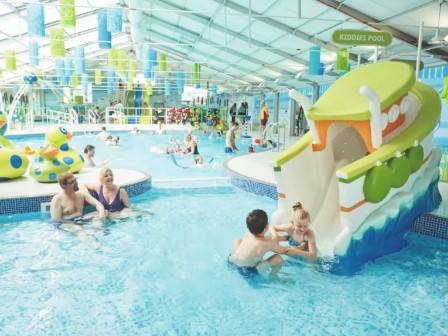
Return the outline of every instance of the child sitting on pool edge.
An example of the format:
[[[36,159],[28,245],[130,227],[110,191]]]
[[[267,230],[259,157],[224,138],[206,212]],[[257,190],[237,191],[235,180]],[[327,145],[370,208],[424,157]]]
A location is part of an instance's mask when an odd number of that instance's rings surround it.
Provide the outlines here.
[[[229,263],[237,269],[240,274],[246,277],[251,277],[270,270],[274,273],[278,272],[283,262],[282,257],[278,254],[285,254],[289,249],[289,247],[281,247],[273,237],[266,237],[265,235],[268,231],[268,217],[265,211],[257,209],[250,212],[246,219],[246,224],[249,231],[243,238],[235,241],[233,250],[229,257]],[[266,259],[263,259],[264,255],[269,252],[277,253]]]
[[[307,259],[314,260],[317,256],[316,240],[314,232],[309,228],[310,222],[310,216],[309,212],[305,210],[300,202],[296,202],[293,206],[293,218],[289,224],[279,225],[274,225],[272,228],[272,236],[277,241],[288,241],[289,245],[292,247],[286,254],[290,256],[296,255]],[[279,235],[278,232],[286,232],[286,235]]]

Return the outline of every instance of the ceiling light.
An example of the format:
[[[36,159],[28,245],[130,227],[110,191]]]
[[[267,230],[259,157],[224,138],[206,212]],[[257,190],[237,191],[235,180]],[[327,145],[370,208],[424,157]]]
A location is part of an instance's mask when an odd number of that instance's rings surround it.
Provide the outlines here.
[[[325,73],[327,73],[333,70],[334,64],[330,64],[326,66],[324,72]]]
[[[296,74],[294,78],[298,80],[303,76],[303,72],[300,72]]]
[[[441,0],[439,3],[438,20],[437,26],[435,34],[428,42],[430,44],[435,45],[444,43],[444,39],[440,36],[440,21],[442,6],[444,2],[445,1]]]
[[[260,88],[264,86],[264,82],[263,81],[259,83],[258,86]]]
[[[273,82],[276,84],[278,84],[280,82],[280,78],[278,78]]]

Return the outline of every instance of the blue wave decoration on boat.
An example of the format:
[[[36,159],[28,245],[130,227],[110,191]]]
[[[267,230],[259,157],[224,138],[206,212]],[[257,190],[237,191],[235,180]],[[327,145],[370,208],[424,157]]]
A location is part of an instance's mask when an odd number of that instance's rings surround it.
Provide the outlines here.
[[[354,239],[351,241],[347,251],[343,256],[338,256],[330,261],[321,261],[321,265],[324,269],[336,274],[343,275],[352,275],[360,271],[362,265],[377,258],[390,253],[397,252],[407,245],[405,237],[415,219],[421,215],[432,211],[440,205],[442,199],[438,187],[438,178],[435,178],[428,186],[425,192],[414,202],[412,207],[408,209],[401,205],[398,216],[392,218],[388,218],[383,227],[379,229],[371,227],[367,229],[362,238],[358,240]]]

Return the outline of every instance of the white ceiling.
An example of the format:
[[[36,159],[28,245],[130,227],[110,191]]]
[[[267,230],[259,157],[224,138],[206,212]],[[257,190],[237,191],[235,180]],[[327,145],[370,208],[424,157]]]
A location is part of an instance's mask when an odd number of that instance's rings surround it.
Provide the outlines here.
[[[202,81],[213,83],[230,90],[248,86],[255,87],[264,82],[262,86],[269,90],[287,86],[292,87],[308,86],[311,81],[324,84],[335,80],[330,76],[306,76],[309,48],[317,43],[322,46],[321,60],[327,66],[335,61],[337,47],[331,43],[331,35],[334,30],[343,28],[373,30],[379,25],[385,29],[392,27],[417,39],[420,20],[424,22],[423,38],[427,43],[434,35],[438,25],[439,1],[423,0],[351,0],[339,1],[339,10],[326,6],[326,2],[338,3],[332,0],[143,0],[143,6],[135,9],[145,11],[144,21],[138,24],[146,28],[146,42],[157,50],[168,53],[168,63],[171,70],[182,68],[190,74],[192,62],[200,62],[202,66]],[[47,28],[59,25],[59,1],[51,0],[34,1],[0,0],[0,54],[7,49],[16,49],[19,69],[16,73],[4,72],[1,86],[20,82],[24,71],[29,71],[26,3],[39,2],[45,5],[45,21]],[[116,7],[124,8],[125,19],[129,20],[129,0],[76,0],[77,29],[66,29],[66,47],[69,51],[79,45],[85,45],[88,71],[92,77],[94,68],[107,68],[107,50],[98,49],[97,17],[96,12],[99,8]],[[395,35],[392,45],[379,51],[382,59],[399,58],[415,59],[417,47],[401,40],[401,35]],[[427,66],[444,63],[448,58],[448,43],[426,47],[422,59]],[[51,59],[48,39],[41,39],[40,44],[40,68],[49,73],[53,72],[55,61]],[[128,50],[136,47],[130,36],[129,21],[124,32],[113,34],[113,45]],[[442,2],[439,32],[442,37],[448,36],[448,2]],[[357,54],[365,61],[374,53],[374,47],[357,47],[350,49],[353,55],[352,66],[356,66]],[[360,19],[343,14],[345,8],[350,8],[369,16],[373,22],[362,23]],[[300,71],[306,71],[299,81],[294,78]],[[445,61],[439,52],[445,53]]]

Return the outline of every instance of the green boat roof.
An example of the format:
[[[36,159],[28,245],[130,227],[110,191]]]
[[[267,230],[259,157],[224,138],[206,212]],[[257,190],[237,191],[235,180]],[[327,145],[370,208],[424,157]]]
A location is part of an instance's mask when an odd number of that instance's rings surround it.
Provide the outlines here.
[[[347,177],[343,179],[340,177],[340,182],[345,180],[348,182],[361,176],[369,169],[375,166],[377,161],[383,162],[393,157],[397,151],[403,151],[412,146],[416,140],[420,142],[434,130],[440,118],[441,108],[441,103],[440,98],[435,90],[428,86],[417,81],[411,91],[419,100],[421,104],[420,110],[416,118],[410,126],[401,133],[380,147],[380,148],[369,155],[358,160],[340,169],[341,173]]]
[[[401,152],[412,146],[416,140],[421,141],[433,131],[439,121],[441,110],[441,103],[440,98],[435,90],[430,87],[419,82],[415,82],[415,84],[411,91],[418,99],[421,105],[420,110],[416,118],[412,124],[400,134],[381,146],[378,150],[344,167],[339,170],[345,178],[338,178],[342,182],[349,182],[360,177],[369,169],[375,166],[378,161],[383,162],[393,157],[397,151]],[[301,153],[306,148],[312,144],[312,139],[309,132],[296,143],[281,153],[274,161],[275,167],[280,167],[287,162]]]
[[[364,65],[356,69],[351,71],[336,81],[324,95],[314,104],[308,112],[307,118],[311,120],[340,120],[361,121],[370,119],[370,114],[368,102],[359,92],[360,87],[366,85],[375,91],[380,98],[381,110],[383,110],[391,105],[398,99],[412,88],[415,82],[415,72],[411,66],[402,62],[391,62],[387,62]]]

